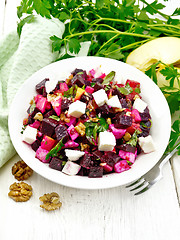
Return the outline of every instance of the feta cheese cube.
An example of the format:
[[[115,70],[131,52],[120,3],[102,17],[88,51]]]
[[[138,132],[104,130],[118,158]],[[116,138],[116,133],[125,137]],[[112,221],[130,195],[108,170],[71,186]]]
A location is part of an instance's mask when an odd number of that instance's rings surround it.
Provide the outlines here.
[[[101,89],[97,91],[92,94],[96,103],[99,107],[103,105],[108,102],[108,98],[106,93],[104,89]]]
[[[136,98],[133,105],[133,108],[138,110],[140,113],[144,112],[145,108],[147,107],[147,103],[146,103],[142,100],[140,98]]]
[[[103,151],[112,151],[115,145],[116,145],[116,141],[115,137],[112,132],[103,131],[105,132],[101,132],[99,133],[98,142],[98,150]]]
[[[24,131],[22,136],[22,140],[27,143],[30,144],[31,144],[36,140],[37,130],[38,129],[28,126],[27,126]]]
[[[78,118],[83,114],[84,114],[86,109],[86,105],[85,103],[78,100],[74,102],[69,105],[69,107],[68,114],[74,117]]]
[[[62,170],[62,172],[68,175],[72,175],[70,176],[76,175],[79,171],[81,167],[81,166],[73,162],[69,161],[67,161]]]
[[[153,151],[155,151],[155,147],[154,142],[151,135],[146,136],[148,137],[139,137],[138,142],[139,140],[139,144],[142,149],[144,152],[145,153],[149,153]]]
[[[76,161],[86,153],[78,150],[65,149],[65,153],[68,159],[68,160],[72,161]]]
[[[117,95],[113,96],[109,99],[108,100],[107,104],[112,107],[118,108],[122,108],[122,106]]]

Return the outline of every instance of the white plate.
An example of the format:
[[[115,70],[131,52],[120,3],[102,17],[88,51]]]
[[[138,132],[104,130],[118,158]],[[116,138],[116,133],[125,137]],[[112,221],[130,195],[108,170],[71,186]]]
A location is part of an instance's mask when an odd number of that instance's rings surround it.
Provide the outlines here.
[[[24,83],[16,95],[11,106],[9,116],[9,131],[12,142],[18,154],[34,171],[46,178],[56,183],[71,187],[85,189],[100,189],[114,187],[127,184],[139,178],[153,167],[161,157],[165,150],[170,136],[171,124],[171,120],[169,108],[165,98],[159,88],[155,85],[153,81],[143,73],[135,68],[122,62],[115,60],[106,58],[94,57],[80,57],[76,58],[72,58],[53,63],[45,67],[34,74]],[[63,79],[68,76],[76,68],[80,68],[87,70],[101,66],[102,72],[108,73],[113,70],[116,72],[116,80],[124,83],[128,79],[134,80],[141,83],[141,94],[144,101],[148,103],[152,120],[152,127],[150,133],[155,141],[156,151],[148,154],[141,154],[138,156],[136,161],[130,170],[120,173],[115,173],[103,176],[102,178],[92,178],[77,176],[68,176],[59,171],[50,168],[49,165],[41,162],[35,157],[35,152],[26,143],[22,142],[22,134],[21,134],[23,119],[27,117],[27,111],[30,101],[36,93],[35,90],[35,85],[45,78],[53,76],[59,76],[58,80]]]

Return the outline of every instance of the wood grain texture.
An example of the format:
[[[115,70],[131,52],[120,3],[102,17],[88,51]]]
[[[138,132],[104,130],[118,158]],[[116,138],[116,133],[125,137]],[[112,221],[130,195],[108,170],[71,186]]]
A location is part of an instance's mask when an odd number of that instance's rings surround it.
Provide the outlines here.
[[[22,203],[17,203],[8,197],[9,187],[15,180],[11,173],[11,169],[14,163],[18,161],[20,157],[16,156],[0,169],[0,240],[8,240],[12,239],[17,240],[74,240],[133,240],[179,240],[180,232],[179,224],[180,218],[179,206],[176,191],[176,186],[174,183],[173,173],[168,162],[164,168],[164,178],[152,188],[143,195],[135,196],[124,187],[120,187],[103,190],[83,190],[68,188],[54,183],[46,179],[35,173],[26,182],[32,185],[33,189],[33,196],[28,202]],[[47,212],[40,208],[40,204],[39,197],[45,193],[49,193],[53,191],[59,193],[62,204],[61,209],[53,212]],[[16,28],[16,7],[21,0],[7,0],[7,4],[5,13],[4,34]],[[2,16],[0,15],[0,33],[3,32]],[[179,179],[180,173],[176,171],[175,179]],[[0,13],[2,12],[1,6],[3,1],[0,1]]]
[[[17,229],[20,228],[21,235],[19,239],[36,239],[41,240],[51,239],[49,240],[60,239],[65,240],[74,239],[81,240],[85,239],[92,240],[107,239],[139,240],[143,239],[150,240],[170,240],[168,239],[178,240],[180,235],[179,223],[180,221],[179,207],[173,178],[170,165],[168,163],[164,169],[164,178],[150,190],[139,196],[135,196],[124,187],[120,187],[103,190],[83,190],[68,188],[54,183],[47,180],[35,173],[26,182],[33,187],[33,196],[28,202],[22,203],[17,203],[8,197],[8,188],[15,180],[11,173],[11,168],[16,161],[20,159],[17,155],[0,170],[0,182],[1,186],[0,203],[0,239],[4,240],[15,239],[19,236]],[[47,212],[39,207],[40,204],[39,197],[45,193],[49,193],[53,191],[59,193],[62,203],[61,209],[53,212]]]

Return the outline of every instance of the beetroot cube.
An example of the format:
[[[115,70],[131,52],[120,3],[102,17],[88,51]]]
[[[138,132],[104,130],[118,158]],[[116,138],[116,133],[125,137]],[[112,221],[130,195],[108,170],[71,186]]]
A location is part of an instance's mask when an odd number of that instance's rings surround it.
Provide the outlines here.
[[[55,128],[57,127],[58,123],[59,122],[55,120],[50,118],[45,118],[42,120],[41,131],[42,133],[48,136],[52,137],[52,136],[55,132]]]
[[[36,106],[43,114],[45,111],[47,106],[49,106],[49,103],[46,98],[40,95],[36,95],[35,100]]]
[[[38,94],[39,92],[39,94],[44,96],[46,93],[45,85],[46,81],[49,81],[49,79],[45,78],[45,79],[41,81],[41,82],[37,84],[35,88],[37,92]]]
[[[132,125],[132,117],[130,116],[119,114],[118,116],[117,114],[114,125],[115,128],[128,127]]]
[[[122,159],[130,161],[132,163],[134,163],[136,158],[136,153],[128,152],[121,150],[119,151],[119,155]]]
[[[29,125],[30,126],[37,129],[39,128],[41,123],[39,122],[41,121],[36,120],[35,122]]]
[[[117,147],[117,148],[124,151],[129,152],[135,153],[137,149],[135,148],[137,147],[132,146],[129,144],[123,144],[118,146]]]
[[[74,85],[76,84],[78,87],[83,87],[83,85],[85,85],[84,79],[82,75],[80,74],[78,74],[74,76],[71,80],[71,84]]]
[[[67,130],[72,140],[74,141],[79,135],[74,126],[72,124]]]
[[[50,162],[49,167],[55,169],[59,171],[62,171],[63,165],[63,160],[60,159],[56,157],[53,157]]]
[[[46,159],[46,155],[50,152],[48,150],[44,149],[40,146],[37,150],[36,153],[35,157],[37,158],[44,163],[48,163],[50,161],[50,157],[47,161]]]
[[[96,83],[94,86],[94,90],[95,92],[101,89],[104,89],[104,87],[101,83],[97,82]]]
[[[63,111],[68,110],[69,106],[72,102],[72,100],[70,100],[67,98],[63,98],[61,104],[61,110]]]
[[[101,166],[91,166],[90,169],[88,177],[93,178],[98,178],[103,176],[103,167]]]
[[[41,147],[44,149],[48,150],[49,151],[53,148],[56,143],[56,142],[57,141],[52,138],[48,136],[44,136],[41,143]]]
[[[90,169],[91,165],[91,160],[92,162],[90,154],[85,153],[83,157],[81,157],[80,162],[80,166],[81,166],[87,169]]]
[[[101,84],[103,82],[103,78],[94,78],[93,77],[92,82],[97,83],[97,82]]]
[[[41,145],[41,142],[38,138],[36,141],[31,144],[31,148],[36,152],[40,145]]]
[[[55,132],[57,140],[60,141],[63,137],[63,142],[66,142],[68,140],[69,136],[67,130],[67,128],[63,125],[59,124],[61,125],[59,125],[55,128]]]
[[[114,171],[118,173],[121,173],[122,172],[130,169],[130,167],[127,162],[126,160],[122,160],[118,162],[114,165]]]

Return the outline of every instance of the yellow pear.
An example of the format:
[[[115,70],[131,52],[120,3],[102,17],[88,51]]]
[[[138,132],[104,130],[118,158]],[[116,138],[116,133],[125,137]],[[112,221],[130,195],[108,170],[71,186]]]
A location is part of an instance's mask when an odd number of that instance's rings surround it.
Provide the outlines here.
[[[180,71],[180,38],[174,37],[162,37],[150,41],[142,45],[130,53],[128,57],[127,58],[126,63],[132,65],[140,70],[144,72],[153,64],[159,61],[160,61],[168,65],[173,64],[173,66],[177,68],[179,73]],[[159,71],[161,69],[162,65],[161,65],[159,70],[157,70],[157,74],[158,84],[161,88],[161,86],[169,85],[168,81],[165,78]],[[179,86],[177,82],[176,81],[174,86],[179,88]]]

